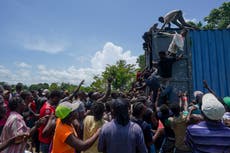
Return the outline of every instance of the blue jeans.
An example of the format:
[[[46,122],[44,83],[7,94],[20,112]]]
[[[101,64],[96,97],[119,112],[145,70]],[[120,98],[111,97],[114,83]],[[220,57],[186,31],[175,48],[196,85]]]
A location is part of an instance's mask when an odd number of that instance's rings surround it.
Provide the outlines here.
[[[49,148],[50,144],[41,143],[40,141],[40,152],[43,153],[49,153]]]

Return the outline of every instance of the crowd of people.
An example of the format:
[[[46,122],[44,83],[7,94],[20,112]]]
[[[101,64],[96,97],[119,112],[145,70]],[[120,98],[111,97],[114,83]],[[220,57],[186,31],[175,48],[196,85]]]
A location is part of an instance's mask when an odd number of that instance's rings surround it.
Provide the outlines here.
[[[155,70],[145,70],[138,73],[136,81],[128,92],[111,92],[111,85],[112,79],[108,79],[106,92],[102,93],[94,91],[87,93],[79,90],[84,81],[79,84],[77,89],[73,93],[69,94],[61,91],[50,91],[46,89],[41,92],[35,91],[23,91],[21,83],[17,83],[15,92],[11,90],[11,86],[7,84],[0,86],[0,143],[0,150],[4,153],[21,153],[28,152],[53,153],[95,153],[99,152],[110,153],[137,153],[135,152],[145,153],[230,153],[230,97],[225,97],[222,99],[215,95],[214,91],[209,88],[208,84],[204,80],[204,86],[209,92],[205,94],[200,91],[194,91],[194,98],[189,101],[186,93],[182,92],[175,92],[168,78],[165,84],[164,74],[161,68],[165,69],[164,63],[158,62],[157,70],[161,72],[159,77]],[[166,54],[160,53],[160,57],[165,58]],[[169,61],[176,62],[176,57],[175,57]],[[171,77],[170,73],[166,78]],[[149,89],[146,93],[146,87]]]

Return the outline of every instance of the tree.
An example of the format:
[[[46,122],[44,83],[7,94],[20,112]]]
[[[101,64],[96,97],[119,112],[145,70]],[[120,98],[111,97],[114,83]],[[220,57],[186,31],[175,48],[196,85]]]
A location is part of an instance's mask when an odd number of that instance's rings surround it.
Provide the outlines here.
[[[90,84],[91,89],[99,91],[103,91],[104,89],[104,85],[103,78],[96,76],[95,75],[93,79],[95,80],[91,83],[91,86]]]
[[[204,26],[205,29],[225,29],[230,23],[230,2],[225,2],[218,8],[214,9],[210,12],[209,16],[205,17],[204,20],[205,21],[207,22],[207,25]]]
[[[71,93],[74,91],[77,86],[69,83],[65,83],[63,82],[61,83],[59,88],[64,91],[66,90]]]
[[[127,89],[130,88],[131,84],[135,77],[135,69],[134,65],[130,64],[127,64],[124,60],[120,60],[114,65],[108,65],[105,70],[102,74],[103,82],[107,82],[105,81],[110,77],[114,78],[113,79],[112,85],[113,89],[117,90],[121,90],[122,91]]]
[[[144,69],[146,65],[145,55],[139,55],[139,57],[137,59],[136,63],[138,63],[138,67],[139,66],[141,71],[144,70]]]
[[[57,83],[52,83],[49,88],[50,91],[56,90],[60,90],[60,88]]]
[[[123,91],[129,89],[131,86],[131,84],[135,77],[135,69],[134,65],[130,64],[128,64],[123,60],[118,60],[115,65],[107,65],[105,71],[103,72],[102,73],[101,77],[97,76],[94,77],[94,81],[91,85],[90,87],[94,90],[100,91],[104,91],[106,89],[107,83],[108,78],[111,78],[111,76],[113,80],[112,83],[112,89],[117,90]]]
[[[38,84],[33,84],[29,86],[29,90],[34,90],[45,89],[49,89],[49,84],[47,83],[40,83]]]
[[[91,87],[90,86],[86,86],[85,88],[85,86],[81,86],[80,89],[80,91],[83,91],[88,93],[88,92],[92,91]]]
[[[201,21],[200,21],[197,23],[190,21],[187,22],[187,23],[197,28],[198,29],[202,29],[203,27],[203,25]]]

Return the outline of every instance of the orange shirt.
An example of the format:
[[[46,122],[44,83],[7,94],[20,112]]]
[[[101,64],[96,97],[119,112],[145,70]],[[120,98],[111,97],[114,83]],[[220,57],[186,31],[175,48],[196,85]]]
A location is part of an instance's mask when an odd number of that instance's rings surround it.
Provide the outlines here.
[[[59,118],[58,118],[56,122],[56,126],[54,135],[53,140],[53,144],[51,153],[73,153],[75,152],[74,148],[69,145],[66,143],[65,142],[69,135],[75,132],[74,131],[74,130],[72,126],[65,124],[63,124]]]

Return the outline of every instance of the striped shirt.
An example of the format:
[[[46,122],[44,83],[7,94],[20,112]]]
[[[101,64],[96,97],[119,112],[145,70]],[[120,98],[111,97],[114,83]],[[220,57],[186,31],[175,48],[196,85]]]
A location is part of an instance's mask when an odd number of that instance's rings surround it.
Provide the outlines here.
[[[198,124],[187,126],[186,137],[186,143],[191,149],[193,153],[230,153],[230,128],[226,127],[222,122],[217,122],[203,121]]]
[[[12,111],[9,116],[3,129],[0,139],[1,142],[3,142],[17,135],[25,133],[29,133],[30,129],[30,128],[27,127],[23,118],[19,113]],[[24,143],[16,144],[12,144],[4,150],[3,149],[2,153],[23,153],[25,152],[26,142],[22,142]]]

